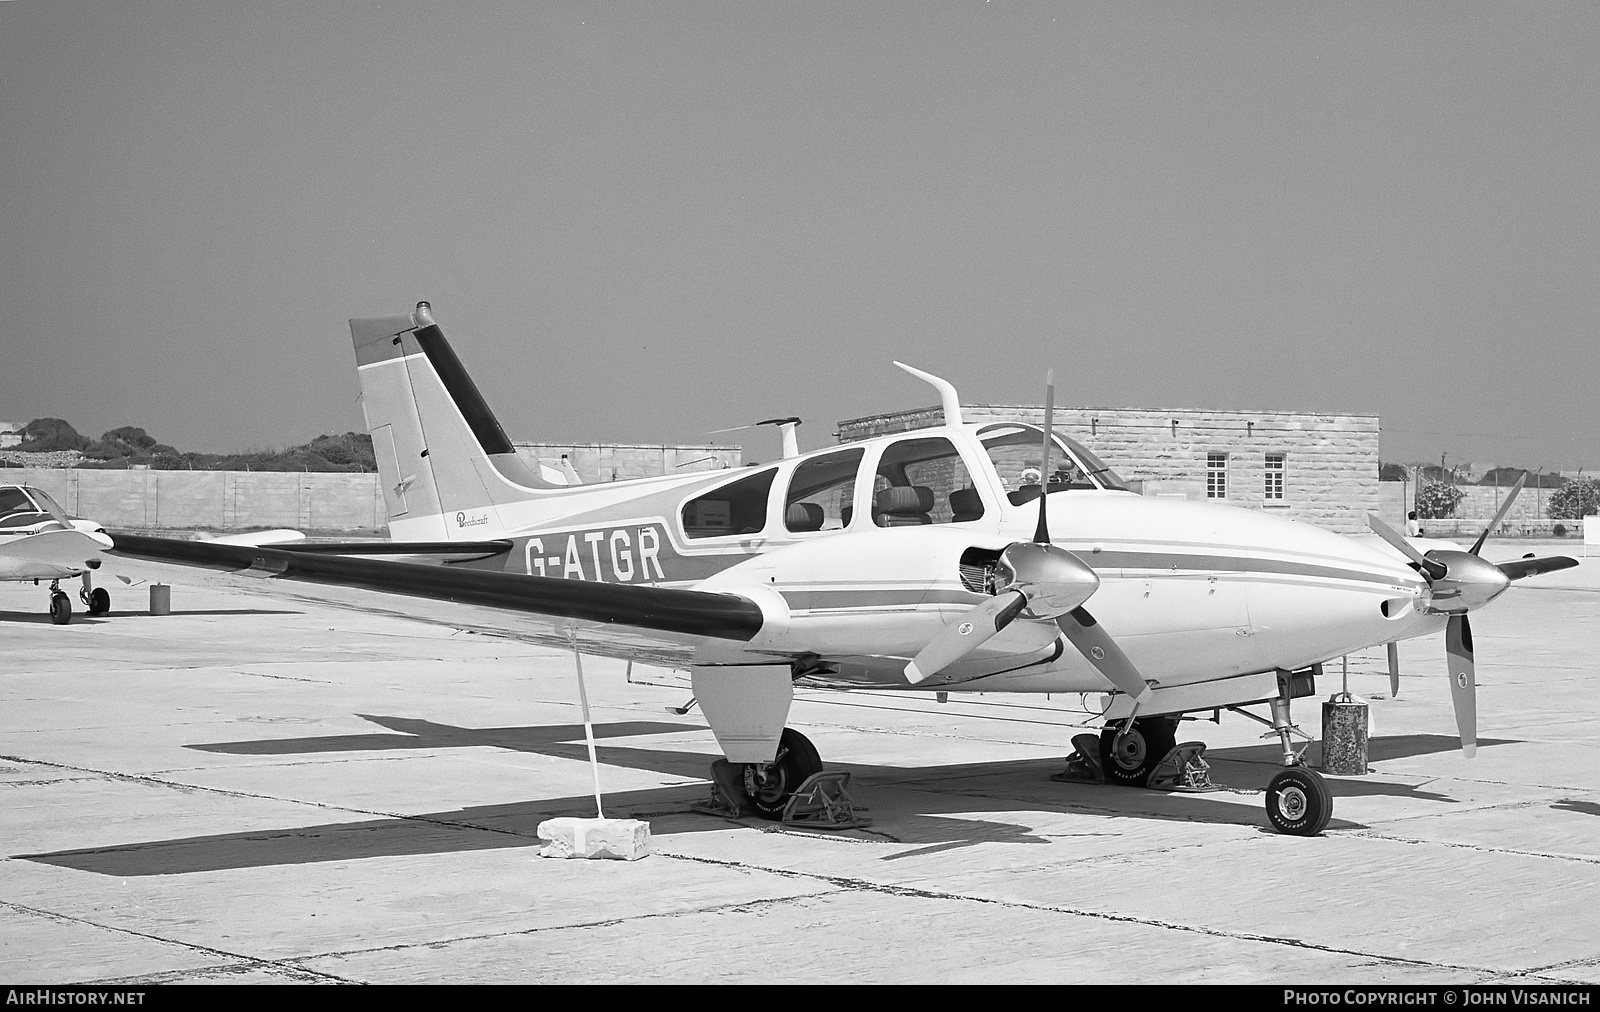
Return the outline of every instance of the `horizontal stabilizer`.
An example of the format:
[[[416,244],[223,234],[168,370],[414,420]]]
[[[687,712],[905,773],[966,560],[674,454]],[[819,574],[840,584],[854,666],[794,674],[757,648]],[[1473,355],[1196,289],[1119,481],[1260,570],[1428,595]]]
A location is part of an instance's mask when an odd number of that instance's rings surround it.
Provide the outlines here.
[[[241,546],[256,546],[279,545],[305,540],[305,535],[301,531],[286,529],[274,529],[270,530],[221,536],[202,536],[199,540],[217,544],[225,544]]]

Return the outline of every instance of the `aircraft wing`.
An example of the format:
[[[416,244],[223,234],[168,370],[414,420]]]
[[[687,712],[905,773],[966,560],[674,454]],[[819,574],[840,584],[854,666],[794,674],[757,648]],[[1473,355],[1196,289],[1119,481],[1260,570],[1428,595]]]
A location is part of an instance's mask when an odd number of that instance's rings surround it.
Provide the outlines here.
[[[483,559],[503,554],[511,550],[514,544],[512,540],[403,542],[371,539],[360,541],[327,542],[323,541],[306,541],[278,546],[284,550],[302,554],[313,554],[355,556],[378,556],[400,561],[424,558],[437,562],[449,563]]]
[[[0,549],[0,554],[12,559],[39,564],[81,568],[87,560],[95,558],[109,547],[109,538],[104,535],[72,529],[45,531],[5,543]]]
[[[748,641],[760,631],[764,618],[756,603],[736,595],[688,590],[583,581],[280,549],[116,534],[111,554],[191,566],[469,604],[546,617],[674,634],[683,637]],[[397,545],[376,541],[392,551]]]

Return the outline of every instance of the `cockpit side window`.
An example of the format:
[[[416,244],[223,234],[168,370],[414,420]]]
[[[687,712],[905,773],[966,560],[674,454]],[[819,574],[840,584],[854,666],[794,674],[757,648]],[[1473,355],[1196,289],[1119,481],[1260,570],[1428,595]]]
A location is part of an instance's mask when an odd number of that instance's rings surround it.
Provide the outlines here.
[[[983,506],[966,466],[953,443],[947,437],[922,437],[896,441],[884,449],[874,480],[873,522],[880,527],[910,526],[970,521],[983,517]]]
[[[0,489],[0,515],[18,512],[38,512],[38,509],[21,489],[16,487],[5,487]]]
[[[692,539],[760,533],[766,526],[768,497],[776,472],[776,468],[769,468],[719,487],[688,501],[682,509],[682,521],[685,535]]]
[[[822,455],[805,461],[799,465],[791,476],[785,500],[784,522],[787,529],[794,533],[839,529],[848,526],[858,470],[865,451],[858,447],[843,451]]]

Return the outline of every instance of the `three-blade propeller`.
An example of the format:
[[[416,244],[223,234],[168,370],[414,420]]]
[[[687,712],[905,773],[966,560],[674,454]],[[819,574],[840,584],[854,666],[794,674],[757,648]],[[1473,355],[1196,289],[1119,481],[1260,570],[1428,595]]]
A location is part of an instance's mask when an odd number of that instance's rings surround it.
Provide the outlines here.
[[[1452,549],[1431,549],[1424,554],[1376,516],[1368,515],[1368,526],[1385,541],[1410,559],[1427,583],[1427,596],[1419,603],[1419,610],[1447,616],[1446,653],[1452,700],[1464,755],[1470,759],[1476,752],[1476,690],[1473,642],[1468,612],[1492,601],[1507,589],[1514,579],[1577,566],[1578,561],[1564,556],[1523,560],[1497,565],[1482,559],[1479,554],[1490,533],[1502,521],[1528,478],[1525,472],[1508,494],[1498,511],[1468,553]],[[1390,643],[1391,688],[1398,693],[1397,660]]]
[[[1099,587],[1099,576],[1075,554],[1052,544],[1048,533],[1047,506],[1053,426],[1053,372],[1047,378],[1038,521],[1032,541],[1012,543],[1003,550],[993,572],[994,596],[939,632],[906,666],[905,675],[915,685],[970,654],[1020,616],[1055,621],[1062,634],[1111,683],[1140,703],[1148,701],[1151,691],[1139,671],[1083,605]]]

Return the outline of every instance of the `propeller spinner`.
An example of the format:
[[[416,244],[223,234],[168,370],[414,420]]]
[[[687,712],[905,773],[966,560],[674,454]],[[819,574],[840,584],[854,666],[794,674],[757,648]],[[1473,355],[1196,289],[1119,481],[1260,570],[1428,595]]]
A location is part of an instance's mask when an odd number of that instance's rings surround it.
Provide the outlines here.
[[[1038,496],[1039,515],[1033,540],[1007,545],[995,567],[993,578],[995,596],[940,632],[905,667],[905,676],[915,685],[970,654],[1020,616],[1055,622],[1063,634],[1111,683],[1141,704],[1149,700],[1150,690],[1139,671],[1083,605],[1100,586],[1099,576],[1075,554],[1052,544],[1047,530],[1047,484]],[[1047,374],[1047,383],[1041,475],[1048,475],[1053,426],[1053,372]]]

